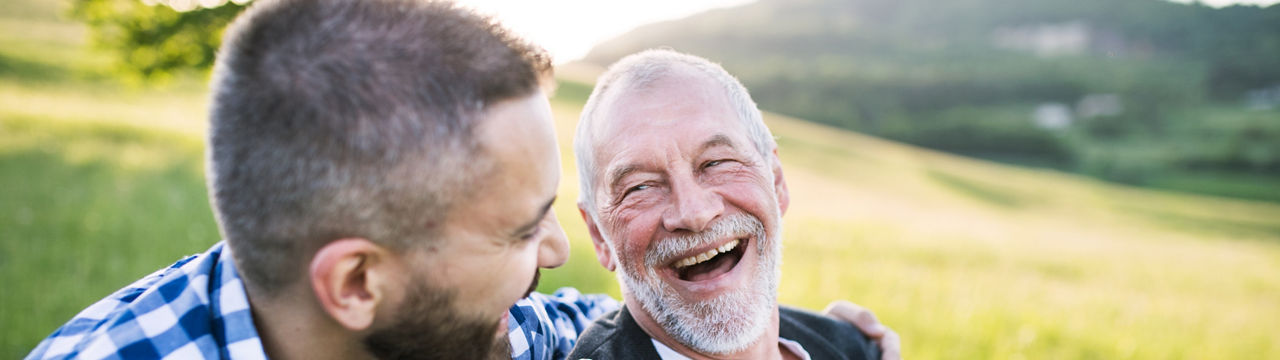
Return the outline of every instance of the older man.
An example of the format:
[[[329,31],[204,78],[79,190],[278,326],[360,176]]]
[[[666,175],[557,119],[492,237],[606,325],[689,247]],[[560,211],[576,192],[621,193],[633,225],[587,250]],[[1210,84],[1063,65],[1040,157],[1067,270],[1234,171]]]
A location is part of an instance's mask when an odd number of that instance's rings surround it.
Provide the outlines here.
[[[582,334],[571,358],[624,359],[748,358],[753,359],[873,359],[878,357],[875,347],[855,327],[799,310],[778,307],[775,299],[779,277],[781,218],[789,203],[788,191],[774,141],[753,101],[739,82],[720,67],[701,58],[664,50],[650,50],[622,59],[601,76],[581,116],[575,146],[581,178],[581,212],[588,225],[601,265],[617,272],[623,286],[624,308],[598,321]]]

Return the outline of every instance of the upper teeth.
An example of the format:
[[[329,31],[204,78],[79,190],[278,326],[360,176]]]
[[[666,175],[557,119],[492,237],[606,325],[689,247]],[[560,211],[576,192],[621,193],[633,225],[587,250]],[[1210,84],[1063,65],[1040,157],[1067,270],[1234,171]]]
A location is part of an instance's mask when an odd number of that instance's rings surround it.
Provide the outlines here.
[[[697,255],[682,259],[675,263],[676,268],[681,268],[704,262],[712,258],[721,253],[727,252],[736,248],[740,241],[735,239],[717,248],[711,249]]]

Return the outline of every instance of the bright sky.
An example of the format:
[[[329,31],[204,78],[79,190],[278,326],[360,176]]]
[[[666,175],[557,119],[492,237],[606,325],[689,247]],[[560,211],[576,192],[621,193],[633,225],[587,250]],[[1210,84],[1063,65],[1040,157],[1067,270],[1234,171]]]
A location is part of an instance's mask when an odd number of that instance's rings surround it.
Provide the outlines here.
[[[550,0],[542,1],[520,0],[459,0],[460,3],[496,17],[509,28],[548,50],[557,64],[580,59],[596,44],[622,34],[644,24],[681,18],[711,9],[749,4],[755,0],[623,0],[604,1],[598,0]]]
[[[1200,2],[1213,7],[1222,7],[1236,4],[1253,5],[1257,5],[1265,7],[1275,3],[1280,2],[1280,0],[1200,0]],[[1193,0],[1170,0],[1170,1],[1182,3],[1191,3]]]
[[[455,0],[460,3],[469,6],[496,17],[509,28],[550,51],[556,63],[560,64],[581,58],[596,44],[622,34],[639,26],[650,23],[681,18],[711,9],[736,6],[754,2],[754,0],[543,0]],[[213,7],[225,4],[228,0],[141,0],[147,4],[166,3],[181,11],[194,9],[198,6]],[[1265,6],[1276,3],[1280,0],[1199,0],[1207,5],[1219,7],[1235,4],[1252,4]],[[1175,2],[1188,3],[1195,0],[1169,0]],[[245,3],[251,0],[229,0],[237,3]]]
[[[549,0],[541,1],[519,0],[457,0],[461,3],[496,17],[508,27],[550,51],[557,64],[580,59],[596,44],[617,36],[644,24],[681,18],[714,8],[730,7],[750,3],[755,0],[616,0],[612,1],[590,0]],[[1235,4],[1253,4],[1265,6],[1276,3],[1280,0],[1199,0],[1207,5],[1219,7]],[[1188,3],[1194,0],[1170,0],[1177,2]]]

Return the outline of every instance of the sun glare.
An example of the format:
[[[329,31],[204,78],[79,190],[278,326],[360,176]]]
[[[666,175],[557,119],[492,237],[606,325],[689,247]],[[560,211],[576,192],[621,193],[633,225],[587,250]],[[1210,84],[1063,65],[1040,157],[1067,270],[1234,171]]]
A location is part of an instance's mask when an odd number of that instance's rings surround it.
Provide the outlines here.
[[[1267,7],[1280,1],[1280,0],[1199,0],[1200,3],[1213,7],[1224,7],[1234,5],[1255,5],[1263,7]],[[1196,0],[1169,0],[1171,1],[1181,3],[1191,3]]]
[[[710,0],[700,1],[658,0],[640,1],[632,0],[610,1],[575,0],[533,1],[508,0],[463,0],[459,3],[495,17],[509,28],[548,50],[557,64],[580,59],[597,43],[622,34],[644,24],[681,18],[711,9],[747,4],[754,0]]]
[[[537,1],[513,0],[455,0],[456,2],[493,16],[522,36],[544,47],[551,53],[556,65],[579,59],[586,55],[594,45],[627,32],[641,25],[681,18],[712,9],[744,5],[757,0],[652,0],[648,1],[630,0],[604,1],[582,0],[559,0]],[[213,8],[230,2],[245,4],[253,0],[139,0],[149,5],[167,5],[179,11],[188,11],[200,8]],[[1280,0],[1168,0],[1173,2],[1188,3],[1195,1],[1214,7],[1223,7],[1237,4],[1267,6],[1280,2]]]

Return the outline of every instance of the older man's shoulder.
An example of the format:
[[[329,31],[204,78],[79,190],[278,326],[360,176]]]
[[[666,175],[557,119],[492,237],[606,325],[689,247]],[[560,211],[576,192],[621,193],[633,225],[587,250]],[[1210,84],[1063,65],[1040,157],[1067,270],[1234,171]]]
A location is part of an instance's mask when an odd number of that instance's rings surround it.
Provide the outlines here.
[[[602,360],[629,359],[655,359],[660,358],[649,337],[636,323],[624,305],[618,310],[605,314],[598,318],[580,334],[574,348],[567,358],[573,360],[582,359]]]
[[[805,310],[785,306],[781,306],[779,317],[779,336],[800,343],[813,359],[879,359],[879,349],[865,334],[851,324]]]

